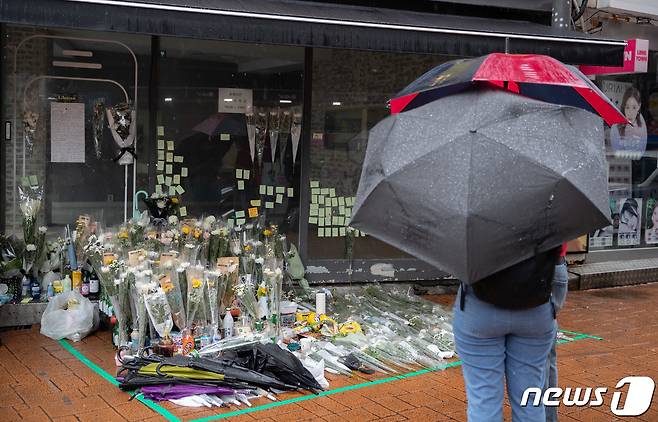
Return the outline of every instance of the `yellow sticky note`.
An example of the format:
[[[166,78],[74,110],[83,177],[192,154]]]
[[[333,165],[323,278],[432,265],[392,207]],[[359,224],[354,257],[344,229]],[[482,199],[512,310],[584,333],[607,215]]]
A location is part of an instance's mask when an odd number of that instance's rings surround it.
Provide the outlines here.
[[[168,174],[172,174],[173,172],[173,166],[171,164],[167,164],[165,168],[165,173]]]
[[[277,204],[281,204],[283,200],[283,195],[281,194],[277,194],[276,197],[276,202]]]
[[[188,168],[186,167],[182,167],[181,170],[181,177],[188,177]]]
[[[174,149],[174,141],[167,141],[167,150],[169,151],[173,151]]]
[[[287,191],[288,197],[290,198],[294,197],[294,188],[290,187],[292,188],[288,188]]]
[[[277,194],[281,193],[281,194],[285,192],[285,187],[281,186],[277,186],[276,188],[276,192]]]
[[[157,171],[163,171],[164,169],[164,161],[158,161],[156,167]]]
[[[182,186],[178,185],[176,187],[176,192],[180,195],[184,194],[185,192],[185,190]]]
[[[164,136],[164,126],[157,126],[157,136]]]
[[[251,200],[250,203],[252,207],[260,207],[261,205],[261,200]]]
[[[319,186],[319,181],[310,181],[310,187],[313,188],[318,188]]]
[[[220,135],[220,141],[230,141],[230,134],[223,133],[221,134]]]
[[[247,180],[250,178],[250,170],[246,169],[245,169],[243,173],[243,178]]]
[[[238,180],[237,185],[238,190],[244,190],[245,187],[244,180]]]
[[[260,185],[259,189],[259,193],[262,195],[265,195],[266,193],[266,186],[264,185]]]
[[[180,175],[174,175],[173,178],[173,183],[177,185],[181,183]]]
[[[250,218],[254,218],[258,216],[258,208],[254,207],[248,209],[248,214]]]
[[[186,207],[182,206],[184,207],[180,207],[179,212],[180,216],[183,217],[187,216],[187,212]]]
[[[168,163],[172,163],[173,161],[173,153],[167,153],[166,156],[166,162]]]
[[[242,179],[243,177],[243,169],[236,169],[236,172],[235,170],[236,176],[234,176],[238,179]]]
[[[179,155],[175,155],[174,158],[174,162],[177,163],[183,163],[184,159],[183,160],[183,156]]]
[[[157,148],[161,150],[164,150],[165,146],[165,141],[163,140],[158,140],[157,143]]]
[[[268,209],[273,209],[274,207],[274,203],[269,201],[268,200],[265,204],[265,208]]]
[[[160,175],[157,175],[157,183],[160,184],[164,184],[165,179],[163,175],[162,174],[158,174]]]
[[[274,187],[272,186],[267,186],[267,195],[272,196],[274,195]]]

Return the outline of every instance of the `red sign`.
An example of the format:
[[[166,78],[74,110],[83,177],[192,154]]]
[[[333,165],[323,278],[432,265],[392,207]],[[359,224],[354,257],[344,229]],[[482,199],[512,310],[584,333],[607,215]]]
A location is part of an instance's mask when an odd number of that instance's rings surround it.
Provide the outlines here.
[[[623,66],[619,67],[603,66],[579,66],[580,70],[586,75],[619,74],[646,73],[648,69],[649,49],[649,41],[641,39],[633,39],[627,41],[627,45],[624,51],[624,57]]]

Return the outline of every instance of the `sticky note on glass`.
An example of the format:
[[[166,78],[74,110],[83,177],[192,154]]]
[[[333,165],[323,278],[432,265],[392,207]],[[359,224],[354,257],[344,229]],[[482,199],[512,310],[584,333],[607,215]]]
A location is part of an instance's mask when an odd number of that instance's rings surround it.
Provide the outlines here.
[[[319,188],[315,188],[311,189],[311,194],[313,195],[317,195],[321,194],[321,189]]]
[[[163,140],[158,140],[157,143],[157,148],[161,150],[164,150],[165,146],[165,141]]]
[[[333,218],[332,216],[332,225],[339,225],[338,219],[339,218],[334,216]]]
[[[269,201],[268,200],[265,204],[265,208],[268,209],[273,209],[274,207],[274,203]]]
[[[316,217],[311,216],[310,218],[309,216],[309,224],[312,224],[317,225],[318,221],[318,218]]]
[[[327,195],[328,197],[329,193],[329,188],[322,188],[321,190],[321,194],[323,195]]]
[[[221,133],[223,134],[220,134],[220,141],[230,141],[230,134],[225,133]]]
[[[324,208],[320,208],[318,211],[318,214],[320,217],[324,217],[325,215],[325,210]]]
[[[272,186],[267,186],[267,195],[272,196],[274,195],[274,187]]]
[[[173,153],[167,153],[166,156],[166,162],[168,163],[172,163],[173,161]]]
[[[174,149],[174,141],[167,141],[167,150],[169,151],[173,151]]]
[[[345,237],[346,235],[346,229],[345,227],[341,227],[339,230],[339,233],[341,237]]]
[[[316,208],[317,209],[310,209],[309,211],[309,215],[312,216],[318,216],[319,212],[320,211]]]
[[[312,198],[311,203],[313,204],[317,204],[318,202],[318,195],[312,195]]]
[[[338,228],[334,227],[333,229],[332,227],[332,237],[338,237],[339,232]]]
[[[172,174],[173,172],[173,166],[171,164],[167,164],[166,167],[165,173],[168,174]]]
[[[318,188],[319,186],[319,181],[310,181],[310,188]]]
[[[227,225],[229,229],[233,228],[235,225],[235,221],[233,219],[229,219],[227,222]]]
[[[283,195],[281,194],[277,194],[276,197],[276,203],[281,204],[283,201]]]
[[[325,232],[324,228],[320,227],[319,229],[318,227],[318,232],[317,236],[319,237],[323,237],[325,236]]]
[[[184,206],[179,208],[179,213],[181,217],[183,217],[187,216],[187,212],[186,207],[185,208]]]
[[[318,204],[323,205],[325,204],[325,197],[323,195],[319,195],[318,198]]]
[[[21,177],[21,184],[26,187],[30,186],[30,181],[29,177],[25,176],[23,177]]]
[[[345,207],[343,206],[339,206],[339,214],[341,215],[345,215]]]
[[[341,207],[345,206],[345,198],[343,197],[339,197],[338,199],[338,203]]]
[[[160,160],[164,160],[165,158],[165,152],[163,150],[159,150],[157,155],[157,159]]]
[[[177,191],[179,195],[181,195],[185,193],[185,189],[181,186],[179,185],[177,186],[176,187],[176,191]]]
[[[181,183],[180,175],[174,175],[173,178],[173,183],[177,185]]]
[[[331,188],[329,191],[329,195],[330,197],[334,197],[336,196],[336,192],[335,188]]]
[[[261,205],[261,200],[251,200],[250,203],[252,207],[260,207]]]
[[[245,212],[242,210],[238,211],[235,212],[235,217],[239,219],[240,218],[244,218],[245,216]]]
[[[346,201],[346,205],[350,207],[353,206],[353,199],[351,197],[347,197],[345,201]]]
[[[347,218],[350,218],[351,216],[352,210],[351,208],[347,208],[345,211],[345,214]]]
[[[163,171],[164,169],[164,161],[158,161],[156,167],[157,171]]]
[[[337,217],[338,224],[336,225],[343,226],[345,225],[345,221],[346,221],[344,217]]]
[[[244,225],[246,223],[246,219],[242,218],[243,219],[237,219],[236,222],[237,225]]]
[[[250,178],[250,170],[245,169],[243,173],[243,178],[247,180]]]
[[[164,126],[157,126],[157,136],[164,136]]]
[[[183,156],[179,155],[175,155],[177,156],[174,156],[174,162],[177,163],[183,163],[184,159],[183,160]]]
[[[164,184],[168,185],[166,186],[171,186],[172,184],[172,178],[171,176],[167,176],[165,179],[165,183]]]
[[[244,180],[238,180],[237,184],[238,190],[244,190],[245,187]]]
[[[168,191],[168,195],[173,196],[176,194],[176,191],[174,187],[173,186],[169,186]]]
[[[161,195],[163,193],[162,190],[162,186],[159,184],[155,186],[155,191],[156,193]]]
[[[238,179],[242,179],[243,177],[243,169],[236,169],[236,178]]]
[[[338,207],[338,199],[336,197],[332,197],[334,198],[331,198],[331,205],[334,207]]]
[[[259,189],[259,193],[262,195],[265,195],[266,193],[266,186],[264,185],[260,185]]]
[[[157,175],[157,183],[160,184],[164,184],[165,179],[163,175],[159,174],[161,175]]]
[[[325,219],[323,217],[319,217],[318,220],[318,225],[322,227],[325,226]]]
[[[295,197],[294,196],[294,187],[293,189],[292,187],[287,189],[287,194],[289,198]]]
[[[254,207],[248,209],[248,214],[250,218],[254,218],[258,216],[258,208]]]
[[[181,170],[181,177],[187,177],[188,175],[188,168],[186,167],[182,167]]]
[[[285,193],[285,187],[279,186],[276,187],[276,192],[277,194],[281,193],[281,194]]]

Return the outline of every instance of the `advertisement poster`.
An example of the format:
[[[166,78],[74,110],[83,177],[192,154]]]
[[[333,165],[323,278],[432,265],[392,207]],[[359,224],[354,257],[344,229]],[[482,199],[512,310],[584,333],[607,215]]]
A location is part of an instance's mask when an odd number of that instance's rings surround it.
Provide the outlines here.
[[[641,95],[638,89],[628,82],[623,82],[606,80],[601,83],[602,90],[615,104],[622,112],[631,124],[621,124],[613,125],[610,129],[607,144],[616,157],[636,160],[640,159],[646,150],[647,140],[647,125],[644,118],[641,113],[642,107]]]
[[[645,240],[646,244],[658,244],[658,199],[654,198],[648,198],[647,201],[646,222],[645,235]]]
[[[642,212],[642,199],[638,198],[628,198],[620,201],[619,206],[619,218],[618,241],[618,246],[631,246],[640,244],[640,239]]]
[[[618,201],[614,198],[610,198],[611,217],[613,221],[613,225],[608,226],[590,233],[589,244],[589,248],[604,248],[613,246],[613,237],[619,223],[619,217],[617,205]]]

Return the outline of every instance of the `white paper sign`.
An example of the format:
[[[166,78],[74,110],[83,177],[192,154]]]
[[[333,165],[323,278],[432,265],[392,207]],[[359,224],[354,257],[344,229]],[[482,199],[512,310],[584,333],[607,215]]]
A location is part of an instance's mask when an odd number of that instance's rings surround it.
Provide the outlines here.
[[[68,163],[85,163],[85,107],[84,103],[67,103],[51,102],[51,162]]]
[[[223,113],[246,113],[247,109],[251,109],[253,104],[253,93],[251,89],[228,88],[219,88],[218,103],[218,112]]]

